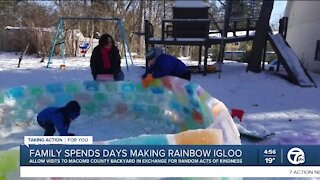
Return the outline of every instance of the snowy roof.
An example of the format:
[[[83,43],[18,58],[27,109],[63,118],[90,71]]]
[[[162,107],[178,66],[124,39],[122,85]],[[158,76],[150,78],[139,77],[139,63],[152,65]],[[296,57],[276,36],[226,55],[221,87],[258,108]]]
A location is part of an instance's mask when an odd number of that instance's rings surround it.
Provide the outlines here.
[[[7,26],[6,25],[5,30],[36,30],[40,31],[53,32],[55,31],[55,28],[54,27],[50,28],[44,28],[36,27],[32,28],[28,27],[19,27]]]
[[[246,31],[236,31],[235,35],[238,36],[244,36],[246,35]],[[210,33],[209,36],[210,37],[221,37],[221,34],[217,32],[215,33]],[[231,37],[235,36],[233,34],[233,32],[228,32],[227,37]],[[249,35],[254,35],[255,33],[255,31],[253,30],[251,31],[249,31]],[[277,31],[273,31],[274,34],[276,34],[279,32]],[[211,32],[213,31],[209,31]]]
[[[235,35],[238,36],[244,36],[246,35],[246,31],[236,31]],[[212,33],[208,35],[211,37],[221,37],[221,34],[217,32],[218,33]],[[228,32],[227,37],[233,37],[233,32]],[[249,35],[254,35],[255,33],[255,31],[249,31]]]
[[[207,4],[202,1],[204,0],[194,0],[190,1],[186,0],[176,0],[174,5],[173,7],[181,8],[185,8],[189,7],[191,8],[198,7],[196,8],[202,7],[200,8],[207,7],[209,6]]]

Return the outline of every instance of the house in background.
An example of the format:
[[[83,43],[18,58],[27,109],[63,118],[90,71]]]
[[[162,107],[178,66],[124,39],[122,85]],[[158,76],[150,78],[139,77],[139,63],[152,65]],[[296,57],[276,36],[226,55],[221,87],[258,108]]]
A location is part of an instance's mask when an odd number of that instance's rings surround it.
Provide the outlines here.
[[[287,41],[298,57],[301,61],[305,68],[309,71],[320,73],[320,12],[320,1],[288,1],[285,12],[285,16],[288,17]]]

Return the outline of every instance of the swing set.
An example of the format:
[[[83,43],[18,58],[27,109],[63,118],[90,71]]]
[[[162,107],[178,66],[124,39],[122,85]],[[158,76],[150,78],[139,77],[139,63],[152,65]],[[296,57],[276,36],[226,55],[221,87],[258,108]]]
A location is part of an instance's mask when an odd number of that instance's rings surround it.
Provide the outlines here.
[[[111,21],[116,23],[117,28],[120,33],[120,36],[123,50],[126,63],[127,71],[129,71],[128,64],[128,59],[129,57],[133,66],[133,62],[130,49],[129,50],[128,42],[127,42],[125,29],[122,20],[118,18],[105,18],[85,17],[59,17],[57,30],[56,30],[52,44],[47,65],[47,69],[51,63],[52,59],[52,58],[55,48],[56,45],[61,44],[61,54],[63,62],[60,66],[61,70],[65,68],[65,33],[68,29],[64,27],[64,21],[69,20],[78,21],[70,26],[72,26],[81,21],[94,21],[92,22],[101,21]],[[87,51],[90,47],[90,43],[85,41],[79,45],[81,55],[84,56]],[[92,31],[90,40],[91,42],[91,47],[92,45],[93,33],[93,29]]]

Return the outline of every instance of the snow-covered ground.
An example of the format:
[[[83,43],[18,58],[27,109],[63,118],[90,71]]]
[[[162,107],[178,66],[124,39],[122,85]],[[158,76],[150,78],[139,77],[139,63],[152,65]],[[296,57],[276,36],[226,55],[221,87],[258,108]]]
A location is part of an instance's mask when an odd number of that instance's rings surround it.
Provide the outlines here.
[[[220,79],[217,73],[204,76],[200,74],[193,74],[191,81],[200,85],[214,97],[224,102],[229,109],[233,108],[245,110],[243,122],[235,121],[251,131],[256,131],[259,133],[274,132],[276,134],[262,141],[254,141],[247,139],[242,139],[244,144],[320,144],[320,88],[302,88],[292,84],[278,76],[268,72],[264,72],[257,74],[249,72],[245,72],[246,65],[241,63],[227,62],[222,65],[222,71]],[[0,52],[0,88],[6,88],[24,85],[41,85],[56,82],[68,82],[76,80],[92,80],[89,65],[89,57],[84,57],[68,58],[66,62],[66,69],[62,71],[59,67],[62,62],[61,58],[54,58],[50,68],[45,68],[47,63],[39,63],[40,59],[33,56],[25,56],[21,63],[21,67],[17,69],[19,54],[12,53]],[[93,132],[97,133],[96,140],[102,140],[135,136],[142,134],[146,134],[169,133],[168,128],[159,126],[151,122],[147,126],[132,125],[129,118],[119,118],[119,121],[114,121],[110,122],[82,117],[73,123],[70,131],[83,135],[89,135]],[[0,137],[0,150],[5,149],[19,145],[22,141],[24,135],[41,135],[42,131],[36,124],[29,127],[19,127],[14,131]],[[142,75],[145,69],[141,67],[145,61],[141,59],[134,59],[134,65],[129,61],[129,71],[126,70],[125,61],[122,61],[123,70],[125,74],[125,81],[140,81]],[[320,84],[320,74],[311,74],[316,83]],[[141,123],[145,124],[146,122],[140,119]],[[107,135],[109,137],[101,137]]]

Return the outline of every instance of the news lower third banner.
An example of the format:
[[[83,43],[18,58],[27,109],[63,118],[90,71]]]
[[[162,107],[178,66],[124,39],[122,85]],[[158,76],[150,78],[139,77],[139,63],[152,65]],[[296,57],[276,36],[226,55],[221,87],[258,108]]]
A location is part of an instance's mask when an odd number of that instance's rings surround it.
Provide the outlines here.
[[[20,145],[20,155],[21,177],[28,177],[67,177],[122,177],[126,176],[145,177],[155,176],[156,177],[184,177],[189,176],[198,177],[227,176],[239,177],[320,177],[320,146],[303,145],[292,145],[281,146],[273,145],[267,146],[263,145],[56,145]],[[47,172],[42,176],[38,175],[42,173]],[[126,170],[126,174],[120,173]],[[146,174],[153,172],[150,176]],[[84,171],[88,172],[81,175]],[[231,169],[233,173],[229,173]],[[35,172],[34,176],[31,172]]]

